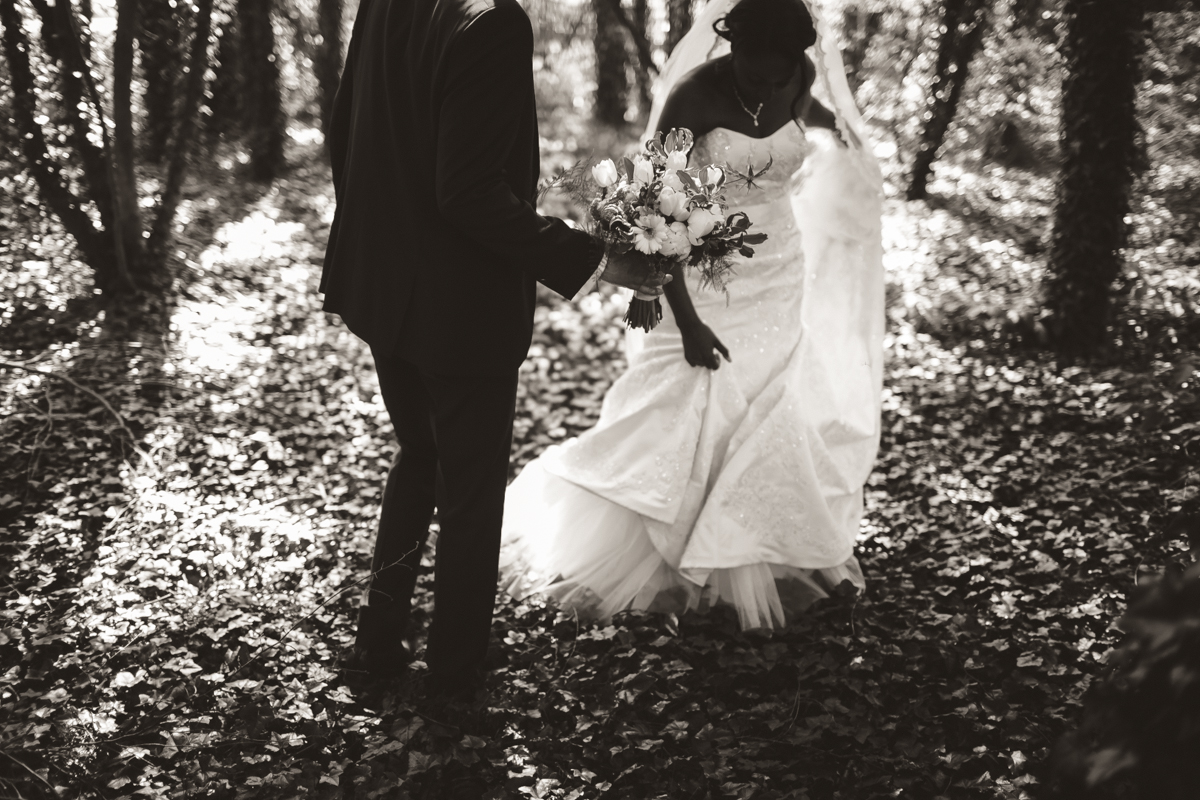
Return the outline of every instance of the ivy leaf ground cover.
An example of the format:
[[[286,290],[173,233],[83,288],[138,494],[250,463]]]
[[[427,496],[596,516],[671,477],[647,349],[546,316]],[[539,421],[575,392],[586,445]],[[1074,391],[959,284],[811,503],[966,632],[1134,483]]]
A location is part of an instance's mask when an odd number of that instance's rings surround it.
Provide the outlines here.
[[[7,569],[0,594],[0,797],[426,798],[444,796],[448,778],[464,771],[483,777],[495,798],[1023,798],[1036,791],[1040,766],[1106,665],[1127,592],[1183,554],[1200,495],[1200,412],[1184,326],[1172,330],[1180,349],[1104,367],[1060,367],[1005,342],[1036,327],[1020,305],[1038,270],[1025,232],[1002,229],[1001,217],[889,204],[890,326],[882,447],[869,487],[859,554],[869,581],[865,595],[830,597],[780,633],[740,632],[732,615],[622,615],[603,623],[577,619],[539,602],[498,601],[489,696],[478,730],[464,731],[421,706],[408,682],[384,690],[357,685],[335,670],[336,655],[350,641],[385,470],[396,452],[365,347],[320,309],[315,286],[331,209],[327,175],[316,169],[294,173],[192,254],[172,352],[152,370],[126,357],[117,368],[89,337],[37,352],[33,364],[105,393],[122,420],[68,382],[18,368],[5,369],[0,544]],[[594,423],[606,388],[622,369],[621,297],[601,292],[574,306],[545,295],[520,392],[513,468]],[[420,578],[418,623],[430,613],[427,573]],[[1035,208],[1012,224],[1038,225]]]

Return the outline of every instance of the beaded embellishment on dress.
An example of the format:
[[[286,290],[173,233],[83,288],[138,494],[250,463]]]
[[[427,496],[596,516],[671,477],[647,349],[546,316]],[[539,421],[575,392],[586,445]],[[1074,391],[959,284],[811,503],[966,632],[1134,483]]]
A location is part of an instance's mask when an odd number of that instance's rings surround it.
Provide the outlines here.
[[[726,196],[731,208],[741,208],[777,200],[793,191],[798,179],[798,173],[812,148],[799,124],[789,123],[767,137],[757,138],[724,128],[715,128],[698,139],[689,160],[692,164],[713,163],[726,168],[728,177]],[[752,174],[756,175],[750,180],[746,179]]]

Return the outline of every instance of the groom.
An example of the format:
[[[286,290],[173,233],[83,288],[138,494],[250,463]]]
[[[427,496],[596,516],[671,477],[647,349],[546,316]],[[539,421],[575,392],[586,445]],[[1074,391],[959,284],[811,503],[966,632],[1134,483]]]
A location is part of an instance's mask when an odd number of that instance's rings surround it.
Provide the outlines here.
[[[329,141],[337,203],[321,280],[325,310],[341,315],[348,328],[371,345],[382,395],[401,447],[385,485],[367,605],[360,610],[356,643],[347,665],[384,677],[404,667],[412,593],[435,505],[439,516],[434,592],[435,610],[428,638],[429,693],[462,697],[479,686],[489,641],[518,372],[531,342],[536,281],[570,299],[591,290],[599,279],[660,295],[663,282],[638,255],[608,253],[603,244],[557,219],[540,216],[533,208],[539,161],[532,69],[532,25],[516,0],[361,0],[334,109]]]

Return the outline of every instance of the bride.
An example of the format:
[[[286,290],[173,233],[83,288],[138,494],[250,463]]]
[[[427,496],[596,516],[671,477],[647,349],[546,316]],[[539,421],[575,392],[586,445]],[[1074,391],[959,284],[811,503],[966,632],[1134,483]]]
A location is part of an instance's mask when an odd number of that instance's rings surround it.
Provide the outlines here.
[[[663,320],[650,334],[629,333],[629,367],[607,393],[597,425],[576,439],[549,448],[523,470],[508,490],[503,530],[502,582],[514,596],[541,593],[582,614],[604,618],[624,609],[675,610],[727,603],[736,608],[743,628],[776,627],[842,582],[865,586],[853,549],[863,509],[862,487],[873,465],[879,434],[883,315],[879,170],[869,151],[834,40],[814,3],[803,0],[711,0],[664,68],[647,133],[686,126],[696,135],[690,165],[724,165],[730,184],[725,196],[731,211],[743,211],[769,237],[752,258],[739,263],[726,293],[702,288],[692,273],[667,284]]]

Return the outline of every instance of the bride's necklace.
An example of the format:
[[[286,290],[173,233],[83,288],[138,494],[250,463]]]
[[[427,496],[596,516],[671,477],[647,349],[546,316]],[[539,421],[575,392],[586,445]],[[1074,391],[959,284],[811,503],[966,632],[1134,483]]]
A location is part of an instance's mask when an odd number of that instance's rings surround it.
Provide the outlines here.
[[[735,96],[742,108],[751,118],[756,131],[759,129],[759,116],[765,104],[765,101],[760,102],[755,110],[752,112],[742,97],[739,90],[736,76],[730,64],[731,81]]]

